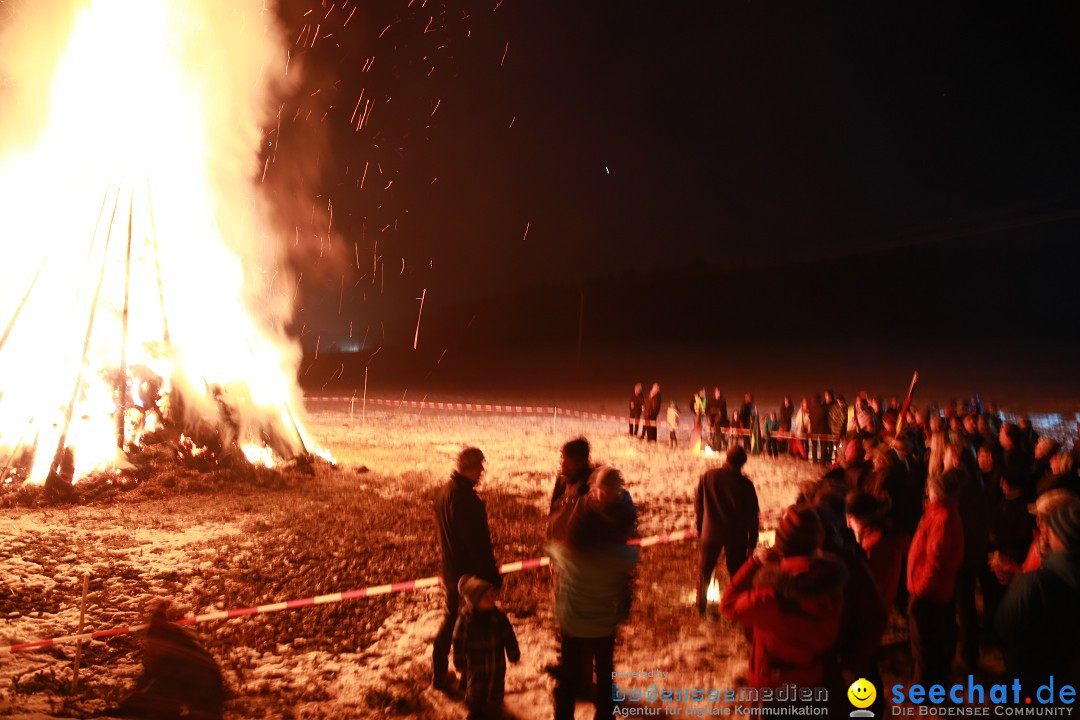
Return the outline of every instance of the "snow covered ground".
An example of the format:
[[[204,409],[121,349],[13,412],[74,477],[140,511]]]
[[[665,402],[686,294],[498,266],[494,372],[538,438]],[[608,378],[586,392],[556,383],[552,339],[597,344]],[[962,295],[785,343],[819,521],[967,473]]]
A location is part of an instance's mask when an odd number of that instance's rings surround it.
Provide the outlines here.
[[[77,630],[82,573],[91,576],[86,629],[95,630],[140,622],[153,599],[168,596],[182,613],[252,605],[434,575],[439,565],[429,506],[434,489],[446,479],[456,453],[467,444],[483,448],[489,468],[478,490],[487,503],[498,560],[505,562],[543,555],[543,521],[562,442],[581,433],[591,439],[594,460],[620,467],[640,508],[642,535],[693,527],[692,492],[699,475],[722,458],[629,439],[624,424],[559,418],[553,430],[551,418],[382,410],[350,413],[345,405],[320,408],[307,422],[314,437],[339,460],[337,469],[321,468],[315,478],[285,474],[279,483],[226,482],[211,490],[170,492],[149,482],[108,502],[74,507],[0,510],[0,644],[70,634]],[[464,707],[429,688],[430,642],[441,616],[441,595],[432,589],[196,626],[195,630],[221,664],[232,694],[228,717],[345,718],[394,716],[445,719],[465,717]],[[632,617],[615,652],[617,672],[665,672],[668,687],[729,686],[747,667],[743,634],[714,616],[700,619],[692,608],[697,542],[686,541],[643,550]],[[139,670],[138,634],[84,644],[79,690],[71,691],[74,644],[0,657],[0,715],[16,717],[78,717],[104,709],[125,695]],[[509,577],[499,602],[515,624],[524,657],[508,672],[506,706],[512,715],[523,720],[550,718],[553,681],[544,670],[557,659],[547,570],[529,570]],[[763,511],[778,510],[793,501],[799,483],[821,473],[808,463],[752,457],[745,470],[758,489]],[[592,717],[591,708],[579,704],[578,717]],[[650,685],[648,679],[619,685]]]

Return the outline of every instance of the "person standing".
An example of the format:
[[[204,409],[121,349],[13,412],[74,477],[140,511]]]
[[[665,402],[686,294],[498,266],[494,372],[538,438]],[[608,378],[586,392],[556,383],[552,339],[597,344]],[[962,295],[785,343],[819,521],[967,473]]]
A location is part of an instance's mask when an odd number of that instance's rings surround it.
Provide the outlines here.
[[[680,424],[680,415],[676,401],[672,400],[667,411],[667,421],[669,428],[669,444],[672,448],[676,447],[678,442],[677,437]]]
[[[631,394],[629,404],[629,433],[630,437],[637,437],[639,430],[640,420],[643,412],[645,401],[641,383],[636,383]]]
[[[714,387],[713,394],[706,406],[706,412],[710,428],[709,445],[714,451],[719,451],[723,444],[723,427],[727,421],[727,403],[719,387]]]
[[[819,687],[825,682],[825,660],[835,648],[841,628],[847,572],[843,564],[832,556],[821,553],[823,531],[819,517],[813,508],[793,505],[785,511],[777,531],[775,549],[758,551],[734,575],[721,600],[720,611],[723,616],[752,630],[752,645],[747,684],[758,688],[780,687],[790,683],[806,687]]]
[[[649,396],[645,400],[644,409],[645,427],[642,429],[647,442],[657,442],[657,430],[658,420],[662,405],[662,397],[659,383],[653,383]]]
[[[590,462],[590,446],[586,438],[579,437],[565,443],[561,448],[560,457],[560,472],[555,481],[549,509],[549,515],[554,514],[561,502],[574,500],[588,491],[588,479],[594,468]]]
[[[792,429],[792,423],[795,410],[792,400],[790,396],[784,396],[781,404],[779,416],[779,432],[783,434],[790,434]],[[788,454],[788,440],[785,439],[780,442],[779,451],[782,454]]]
[[[469,711],[467,720],[495,720],[503,716],[503,707],[506,661],[516,663],[520,661],[520,651],[515,632],[506,615],[496,606],[495,591],[490,583],[470,575],[462,575],[457,591],[464,602],[453,635],[454,666],[461,671],[466,679],[466,705]]]
[[[458,583],[463,575],[473,575],[486,581],[498,590],[502,582],[493,553],[485,504],[476,493],[475,488],[484,473],[485,454],[478,448],[469,446],[459,453],[451,478],[436,493],[434,510],[442,561],[441,578],[444,588],[446,605],[444,617],[433,643],[433,665],[432,686],[443,691],[453,691],[457,689],[448,671],[449,658],[455,624],[458,618],[460,606]]]
[[[636,532],[636,510],[618,470],[604,466],[596,469],[590,477],[588,494],[563,507],[551,523],[549,553],[551,557],[556,597],[555,614],[560,630],[560,662],[554,694],[555,720],[573,720],[576,696],[581,682],[581,667],[596,667],[595,707],[597,718],[612,717],[615,707],[613,698],[614,650],[617,627],[629,617],[632,594],[631,579],[638,560],[638,547],[625,544]]]
[[[1049,551],[1043,560],[1041,568],[1019,575],[1011,582],[996,614],[995,625],[1004,647],[1007,673],[1013,677],[1018,677],[1029,694],[1037,686],[1049,681],[1051,675],[1060,686],[1080,682],[1080,615],[1076,611],[1080,604],[1080,501],[1071,497],[1049,513],[1040,529],[1041,539]]]
[[[955,595],[956,578],[964,562],[964,536],[958,503],[964,480],[961,469],[953,469],[930,479],[928,483],[928,498],[924,514],[917,528],[908,551],[907,574],[907,588],[910,594],[908,610],[912,654],[915,664],[915,682],[927,686],[947,683],[957,640]]]
[[[748,457],[742,446],[732,445],[723,466],[708,471],[701,476],[695,495],[695,507],[696,527],[700,541],[697,605],[698,613],[705,613],[708,587],[721,552],[724,552],[729,575],[733,577],[757,545],[759,530],[759,501],[753,484],[741,471]]]

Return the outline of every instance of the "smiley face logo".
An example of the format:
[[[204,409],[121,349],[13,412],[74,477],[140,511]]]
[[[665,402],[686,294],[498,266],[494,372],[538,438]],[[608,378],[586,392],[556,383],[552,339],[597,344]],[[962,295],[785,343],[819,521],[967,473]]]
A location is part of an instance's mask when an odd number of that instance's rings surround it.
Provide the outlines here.
[[[849,700],[853,706],[860,709],[864,709],[873,704],[876,698],[876,689],[874,685],[864,678],[860,678],[852,683],[848,690],[847,695]],[[860,716],[864,715],[860,712]]]

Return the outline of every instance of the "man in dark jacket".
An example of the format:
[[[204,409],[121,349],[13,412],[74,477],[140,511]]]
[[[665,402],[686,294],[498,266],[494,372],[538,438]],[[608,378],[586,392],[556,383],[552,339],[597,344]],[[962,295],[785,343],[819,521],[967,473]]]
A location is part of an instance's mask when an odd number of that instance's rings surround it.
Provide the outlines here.
[[[1018,576],[1011,582],[998,610],[995,624],[1005,650],[1007,674],[1020,679],[1026,693],[1034,694],[1035,688],[1049,682],[1052,674],[1055,687],[1080,684],[1080,615],[1076,611],[1080,604],[1080,502],[1073,500],[1061,505],[1049,514],[1042,529],[1050,551],[1043,560],[1042,568]]]
[[[740,471],[747,459],[746,451],[736,444],[729,449],[724,466],[708,471],[700,478],[695,496],[696,527],[700,540],[700,560],[697,593],[697,609],[701,614],[706,611],[708,586],[722,549],[725,555],[729,576],[732,578],[756,547],[759,533],[759,502],[753,483]]]
[[[583,437],[579,437],[565,443],[561,448],[560,461],[560,473],[556,478],[549,510],[549,514],[554,514],[561,503],[574,500],[578,497],[588,492],[588,479],[594,468],[590,462],[590,447],[588,441]]]
[[[641,383],[637,383],[634,387],[629,402],[629,433],[630,437],[636,437],[638,434],[640,421],[644,407],[645,400]]]
[[[442,690],[454,690],[448,672],[448,662],[454,627],[459,613],[460,601],[457,584],[462,575],[471,574],[489,582],[497,589],[501,587],[501,578],[493,554],[485,505],[474,490],[484,471],[484,455],[478,448],[470,447],[461,451],[457,457],[456,468],[448,482],[437,491],[434,506],[438,537],[442,559],[441,577],[446,597],[446,613],[434,641],[433,656],[433,686]]]
[[[657,442],[657,433],[658,419],[662,405],[662,400],[661,391],[659,383],[653,383],[649,396],[645,399],[644,410],[645,427],[643,429],[644,436],[648,442]]]
[[[728,415],[727,403],[719,387],[714,387],[713,393],[706,406],[706,414],[708,418],[710,432],[709,437],[709,445],[715,451],[720,450],[723,436],[722,427],[726,424]]]

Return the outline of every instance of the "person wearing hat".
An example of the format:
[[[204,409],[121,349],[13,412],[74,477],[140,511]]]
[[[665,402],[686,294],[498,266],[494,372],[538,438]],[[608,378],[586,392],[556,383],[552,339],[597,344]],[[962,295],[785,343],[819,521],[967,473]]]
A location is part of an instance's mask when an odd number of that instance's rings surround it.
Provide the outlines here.
[[[496,591],[490,582],[472,575],[463,575],[458,582],[458,594],[463,601],[453,634],[453,654],[455,667],[462,672],[466,682],[466,705],[469,711],[467,720],[496,719],[502,715],[507,660],[516,664],[520,659],[520,651],[515,633],[509,619],[496,605]]]
[[[458,581],[465,574],[474,575],[490,583],[497,589],[501,587],[501,579],[493,553],[485,505],[474,489],[484,472],[484,454],[479,448],[467,447],[459,453],[450,480],[437,491],[434,505],[437,533],[442,559],[441,577],[445,592],[446,606],[444,618],[433,643],[433,686],[444,691],[452,691],[454,683],[448,671],[448,658],[451,648],[454,627],[459,613],[460,600],[458,592]]]
[[[1017,576],[1010,584],[996,615],[995,625],[1004,647],[1007,673],[1020,679],[1026,693],[1033,695],[1038,686],[1049,682],[1052,675],[1056,687],[1080,685],[1080,584],[1080,500],[1065,497],[1045,518],[1040,528],[1049,551],[1039,569]]]
[[[636,513],[620,471],[608,466],[601,466],[589,477],[589,493],[564,505],[551,523],[549,553],[552,562],[556,617],[560,636],[559,666],[556,671],[556,685],[554,693],[555,720],[573,720],[575,700],[583,680],[581,668],[595,669],[595,706],[597,718],[611,717],[615,708],[612,695],[615,638],[618,626],[628,619],[632,597],[631,579],[638,560],[638,548],[625,543],[636,531]]]
[[[962,470],[955,468],[931,477],[928,482],[928,499],[924,514],[916,530],[908,551],[907,575],[909,631],[915,668],[915,682],[923,685],[946,684],[951,667],[956,644],[956,610],[955,606],[956,578],[964,561],[964,537],[958,502],[964,479]]]
[[[725,556],[729,577],[733,577],[757,545],[759,532],[759,502],[754,484],[741,472],[747,460],[746,450],[733,443],[728,451],[724,465],[707,471],[700,477],[695,494],[696,529],[700,540],[699,565],[696,606],[699,613],[705,613],[707,604],[707,590],[722,550]]]
[[[786,510],[777,529],[775,550],[758,551],[734,574],[722,597],[720,611],[723,616],[752,630],[752,647],[747,685],[754,687],[779,687],[791,682],[802,687],[821,687],[825,679],[824,658],[834,649],[840,631],[847,571],[838,559],[820,552],[824,531],[817,511],[809,505],[796,505]]]

